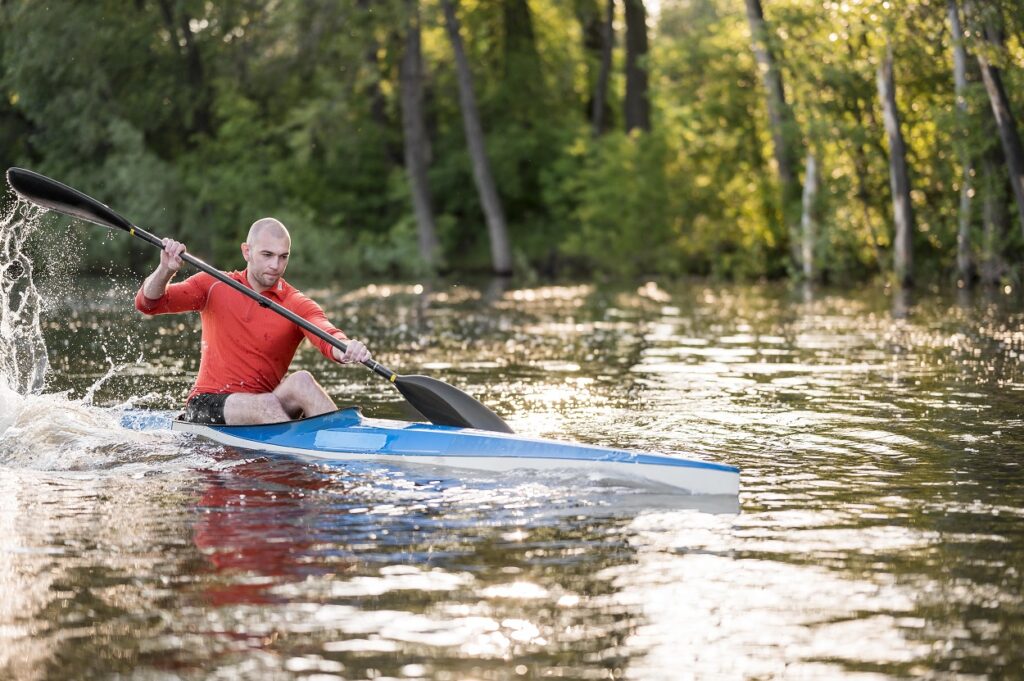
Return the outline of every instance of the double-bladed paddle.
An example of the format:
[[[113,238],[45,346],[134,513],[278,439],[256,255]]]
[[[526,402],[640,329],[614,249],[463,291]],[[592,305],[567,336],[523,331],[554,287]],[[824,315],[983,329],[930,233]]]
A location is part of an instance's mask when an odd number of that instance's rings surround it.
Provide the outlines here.
[[[481,403],[455,387],[436,379],[420,375],[400,375],[372,359],[362,362],[364,366],[393,383],[410,404],[431,422],[437,424],[511,433],[511,428],[496,414]],[[162,240],[134,224],[104,204],[75,189],[35,172],[19,168],[10,168],[7,172],[8,182],[18,195],[39,206],[109,228],[121,229],[163,251]],[[181,256],[184,261],[217,279],[342,351],[346,350],[346,344],[287,309],[259,294],[187,252]]]

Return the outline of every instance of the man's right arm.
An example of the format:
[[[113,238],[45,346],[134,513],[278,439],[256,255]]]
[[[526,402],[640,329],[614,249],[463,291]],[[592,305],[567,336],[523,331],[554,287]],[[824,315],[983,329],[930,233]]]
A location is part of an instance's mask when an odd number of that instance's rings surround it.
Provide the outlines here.
[[[186,251],[184,244],[165,238],[161,240],[164,246],[161,252],[159,265],[156,269],[145,281],[142,287],[142,294],[150,300],[160,300],[166,292],[167,286],[180,269],[183,262],[180,255]]]
[[[201,309],[205,303],[207,288],[200,280],[199,276],[192,277],[180,284],[169,286],[170,282],[183,264],[181,256],[185,251],[185,246],[179,242],[163,238],[164,248],[161,252],[160,263],[154,271],[143,283],[136,296],[135,303],[137,310],[148,315],[178,312]]]

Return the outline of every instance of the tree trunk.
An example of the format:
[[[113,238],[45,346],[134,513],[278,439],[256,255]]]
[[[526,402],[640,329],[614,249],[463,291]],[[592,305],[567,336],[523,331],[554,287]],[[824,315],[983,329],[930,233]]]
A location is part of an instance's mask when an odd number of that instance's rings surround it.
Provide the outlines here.
[[[913,281],[912,262],[912,235],[914,227],[914,219],[911,201],[909,175],[907,166],[905,145],[900,126],[899,113],[895,97],[893,71],[893,51],[891,45],[887,40],[884,56],[878,67],[877,74],[878,91],[883,111],[884,126],[887,134],[889,145],[890,176],[895,228],[894,241],[894,272],[897,284],[901,287],[911,286]]]
[[[608,129],[607,118],[608,108],[607,103],[609,82],[611,70],[614,41],[614,22],[615,0],[607,0],[604,20],[601,24],[600,39],[600,64],[594,89],[591,111],[592,130],[595,137],[602,135]]]
[[[1010,104],[1002,82],[1000,69],[990,64],[982,50],[976,55],[981,69],[983,82],[992,107],[1009,173],[1011,186],[1016,200],[1019,223],[1024,235],[1024,152]],[[996,34],[986,28],[985,33],[989,42],[998,44],[1002,42]]]
[[[771,49],[768,26],[764,16],[760,0],[746,0],[746,9],[752,40],[752,47],[766,94],[769,122],[782,199],[782,216],[788,235],[793,264],[798,267],[801,260],[801,244],[799,233],[801,190],[797,179],[796,166],[798,161],[795,123],[786,100],[781,72],[776,63],[776,56]]]
[[[971,285],[974,277],[974,264],[970,241],[972,180],[972,161],[966,138],[968,123],[966,97],[967,80],[966,73],[967,57],[963,42],[964,37],[956,0],[948,0],[947,7],[953,43],[954,81],[958,128],[956,132],[957,138],[957,150],[961,163],[960,197],[958,215],[957,244],[957,268],[959,280],[965,285]]]
[[[646,65],[641,62],[646,58],[648,51],[648,39],[646,21],[646,11],[642,0],[624,0],[626,32],[626,92],[624,112],[625,116],[625,127],[627,132],[637,129],[650,132],[650,109],[648,93],[648,76]]]
[[[191,100],[193,104],[190,126],[192,132],[205,135],[213,134],[213,117],[211,107],[211,94],[207,83],[201,54],[191,27],[192,21],[185,8],[166,0],[159,0],[158,6],[166,28],[173,38],[172,42],[178,46],[178,50],[185,62],[186,81],[191,91]],[[176,9],[182,9],[180,16],[176,16]]]
[[[423,115],[423,73],[419,16],[419,0],[406,0],[409,17],[404,51],[399,68],[405,167],[408,175],[417,227],[419,251],[421,257],[432,269],[436,267],[440,253],[433,212],[428,177],[430,146]]]
[[[1009,232],[1010,218],[1006,209],[1009,194],[1006,179],[1002,173],[1003,163],[999,149],[995,147],[982,157],[981,168],[983,235],[982,255],[979,270],[980,277],[983,284],[993,286],[998,284],[1005,273],[1006,266],[1002,255],[1006,236]]]
[[[502,205],[494,183],[485,149],[484,136],[477,107],[471,72],[460,34],[460,29],[455,10],[454,0],[441,0],[446,22],[446,27],[452,47],[457,71],[460,104],[466,137],[471,159],[474,178],[485,215],[489,234],[493,269],[498,274],[511,274],[512,262],[505,218]]]
[[[365,37],[365,48],[363,52],[363,60],[366,77],[357,79],[357,83],[363,83],[362,94],[369,103],[369,115],[376,127],[381,152],[390,164],[397,166],[403,164],[403,151],[399,146],[397,138],[384,132],[393,129],[395,122],[392,118],[382,84],[384,77],[382,70],[381,43],[376,36],[374,10],[371,0],[357,0],[357,6],[363,14],[363,26],[357,30],[358,34]],[[394,44],[400,41],[400,32],[392,30],[389,37]]]
[[[372,120],[386,130],[390,125],[386,109],[386,103],[381,86],[381,72],[379,60],[379,54],[380,46],[372,30],[363,29],[367,37],[367,43],[363,55],[365,65],[370,73],[370,77],[366,83],[364,94],[370,103],[370,112]],[[371,0],[357,0],[357,7],[367,15],[365,20],[368,24],[373,20],[369,15],[372,10]]]
[[[816,158],[813,151],[809,150],[806,158],[802,205],[801,229],[802,235],[802,269],[804,280],[811,281],[816,277],[814,256],[817,237],[817,222],[816,207],[819,184],[819,177]]]
[[[307,0],[297,6],[296,23],[296,30],[298,38],[292,69],[298,75],[301,82],[310,82],[314,77],[321,60],[325,53],[324,46],[324,39],[336,34],[340,30],[340,24],[348,17],[343,18],[344,11],[335,0]]]
[[[525,84],[538,88],[543,77],[541,61],[537,48],[533,21],[527,0],[503,0],[505,41],[505,74],[507,78],[518,78],[531,81]]]

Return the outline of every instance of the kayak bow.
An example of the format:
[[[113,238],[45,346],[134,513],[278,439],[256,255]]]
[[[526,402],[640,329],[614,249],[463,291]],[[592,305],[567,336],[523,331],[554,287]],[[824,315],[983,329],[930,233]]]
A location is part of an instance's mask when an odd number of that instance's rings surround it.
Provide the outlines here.
[[[375,461],[429,465],[500,472],[518,469],[566,469],[579,468],[621,479],[635,479],[672,487],[693,494],[738,495],[739,470],[732,466],[656,454],[635,453],[630,451],[464,428],[363,417],[358,408],[348,408],[315,417],[275,424],[240,426],[198,424],[175,420],[172,425],[173,430],[195,434],[221,444],[265,452],[288,454],[330,461]]]

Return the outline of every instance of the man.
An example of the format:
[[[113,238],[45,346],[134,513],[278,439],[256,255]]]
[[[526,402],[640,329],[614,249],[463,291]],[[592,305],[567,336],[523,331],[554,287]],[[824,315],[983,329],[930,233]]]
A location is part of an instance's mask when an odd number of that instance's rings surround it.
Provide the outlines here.
[[[185,419],[197,422],[234,425],[280,422],[303,416],[313,416],[337,409],[335,403],[307,370],[284,376],[304,335],[327,357],[343,364],[366,361],[371,355],[363,343],[351,339],[329,323],[320,306],[287,283],[283,278],[292,244],[286,227],[274,218],[264,218],[254,222],[241,249],[248,268],[227,275],[347,343],[345,353],[205,273],[199,273],[180,283],[168,285],[183,264],[181,256],[187,248],[179,242],[164,238],[159,266],[144,282],[134,299],[138,310],[147,315],[199,311],[202,325],[201,358],[198,376],[186,402]]]

